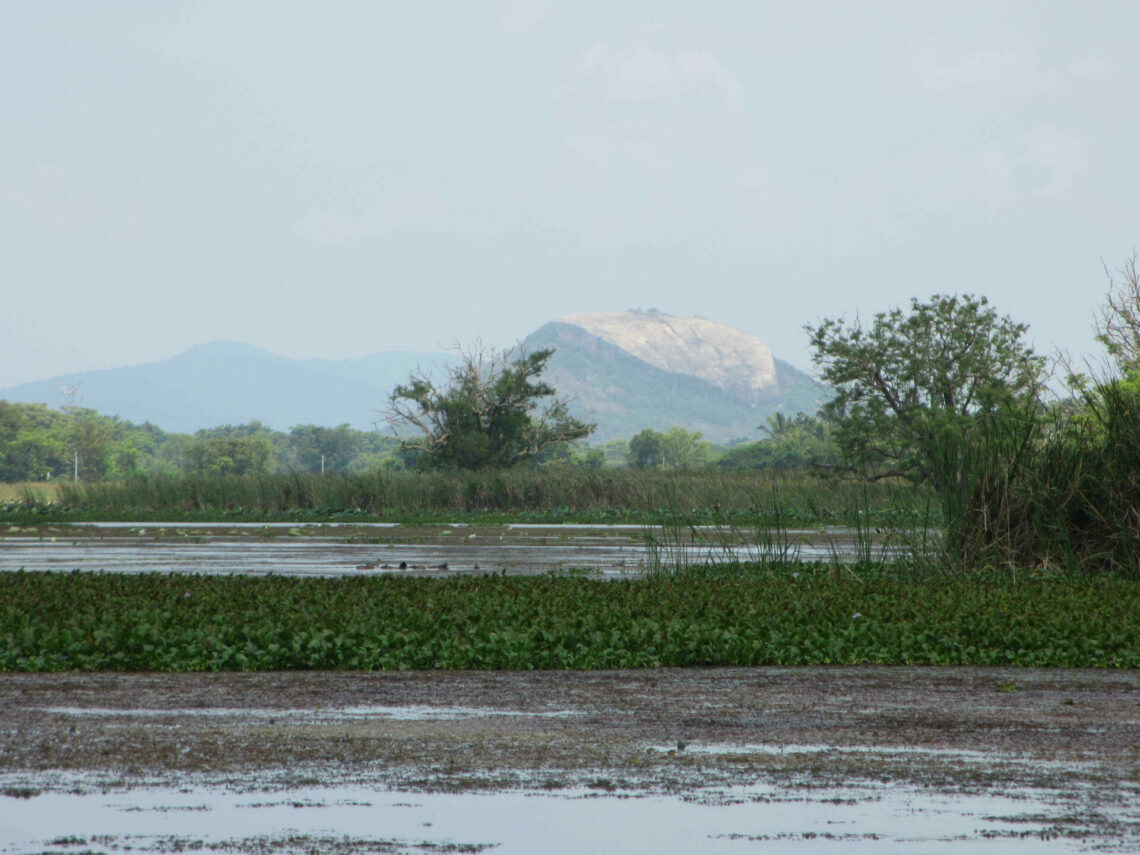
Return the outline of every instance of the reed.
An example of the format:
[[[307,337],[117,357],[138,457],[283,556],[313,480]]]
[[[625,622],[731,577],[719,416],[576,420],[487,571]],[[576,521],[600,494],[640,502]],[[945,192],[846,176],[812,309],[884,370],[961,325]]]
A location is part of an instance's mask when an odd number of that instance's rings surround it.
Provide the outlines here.
[[[1075,414],[1044,417],[1037,411],[1009,412],[980,423],[974,432],[946,445],[940,464],[947,475],[940,491],[948,558],[960,568],[1001,567],[1041,569],[1078,574],[1109,574],[1140,579],[1140,394],[1121,382],[1111,381],[1086,394],[1084,404]]]
[[[4,505],[16,503],[31,504],[49,504],[57,501],[57,482],[18,482],[10,483],[0,482],[0,505]]]
[[[841,522],[860,496],[867,511],[876,514],[897,514],[899,485],[882,484],[869,488],[855,480],[817,476],[715,470],[671,471],[628,469],[594,469],[566,466],[525,469],[443,472],[376,471],[371,473],[324,475],[304,473],[238,476],[174,476],[137,478],[121,482],[70,483],[58,485],[58,509],[98,516],[176,514],[272,515],[304,510],[318,514],[354,513],[391,519],[420,514],[535,513],[562,516],[583,513],[609,514],[617,518],[667,514],[702,522],[744,520],[750,523],[757,516],[814,523]],[[767,499],[778,494],[778,503]]]

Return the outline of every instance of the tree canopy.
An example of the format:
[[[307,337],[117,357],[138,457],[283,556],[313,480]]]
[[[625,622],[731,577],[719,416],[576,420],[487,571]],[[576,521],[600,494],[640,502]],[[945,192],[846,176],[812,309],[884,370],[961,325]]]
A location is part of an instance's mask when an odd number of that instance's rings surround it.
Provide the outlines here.
[[[646,468],[650,467],[676,469],[687,469],[707,463],[711,455],[709,443],[701,441],[702,436],[701,432],[690,432],[678,426],[674,426],[664,433],[648,428],[641,431],[630,439],[628,445],[628,464],[636,468]]]
[[[541,349],[529,354],[517,349],[502,351],[487,348],[457,349],[459,360],[447,369],[446,381],[439,383],[423,372],[415,372],[407,384],[397,386],[391,395],[385,418],[396,432],[411,430],[420,434],[406,441],[404,446],[417,455],[417,463],[434,468],[462,468],[509,467],[531,459],[553,446],[586,438],[595,428],[570,416],[566,403],[554,397],[554,387],[539,379],[554,349]],[[550,400],[540,409],[542,400]]]
[[[966,429],[976,416],[1034,400],[1043,381],[1044,363],[1023,340],[1027,326],[999,316],[984,297],[936,294],[926,303],[913,298],[908,313],[900,309],[877,313],[869,325],[824,318],[817,327],[806,326],[814,350],[813,360],[837,395],[824,409],[837,422],[836,440],[849,458],[875,478],[897,475],[919,480],[936,479],[933,458],[939,444]]]

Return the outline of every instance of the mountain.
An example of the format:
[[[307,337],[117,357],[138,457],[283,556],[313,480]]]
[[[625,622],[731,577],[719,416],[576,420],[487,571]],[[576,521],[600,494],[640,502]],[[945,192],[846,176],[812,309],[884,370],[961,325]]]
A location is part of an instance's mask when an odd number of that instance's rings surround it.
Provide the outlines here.
[[[701,431],[706,439],[721,442],[755,436],[759,425],[776,413],[815,412],[828,397],[827,390],[806,374],[774,356],[761,341],[744,332],[707,319],[651,311],[567,316],[542,326],[523,342],[526,349],[555,348],[546,376],[561,396],[571,398],[571,412],[598,425],[593,442],[627,437],[647,427],[662,431],[674,426]]]
[[[543,379],[551,382],[576,415],[598,424],[591,442],[628,437],[647,427],[663,431],[677,425],[718,443],[757,435],[758,426],[774,413],[814,412],[826,398],[826,391],[805,374],[773,356],[763,342],[739,330],[701,318],[665,314],[655,311],[570,315],[544,325],[523,341],[525,349],[556,348]],[[197,346],[173,357],[146,365],[73,374],[0,390],[0,398],[15,402],[62,403],[61,385],[78,386],[76,404],[137,423],[150,422],[167,431],[191,433],[202,428],[259,421],[278,430],[309,423],[330,426],[346,423],[359,430],[372,428],[393,389],[419,367],[438,376],[450,355],[441,353],[387,352],[352,360],[288,359],[247,344],[219,341]]]
[[[288,359],[247,344],[219,341],[200,345],[168,359],[139,366],[86,372],[20,385],[0,391],[0,398],[15,402],[40,402],[55,406],[61,402],[61,384],[79,387],[74,403],[134,422],[150,422],[168,431],[189,433],[205,427],[258,421],[279,430],[306,423],[333,426],[344,423],[361,430],[371,429],[394,386],[405,381],[417,365],[429,370],[446,362],[446,354],[421,354],[393,351],[351,360]]]

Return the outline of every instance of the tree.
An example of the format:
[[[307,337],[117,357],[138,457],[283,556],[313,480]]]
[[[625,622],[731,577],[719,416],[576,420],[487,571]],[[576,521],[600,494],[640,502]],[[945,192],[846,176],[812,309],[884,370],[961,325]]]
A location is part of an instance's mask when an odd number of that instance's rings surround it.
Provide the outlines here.
[[[962,435],[976,417],[1035,400],[1043,380],[1044,362],[1021,340],[1028,327],[999,316],[984,297],[935,294],[927,303],[913,298],[909,313],[899,309],[878,313],[869,327],[826,318],[816,327],[806,326],[814,349],[813,358],[825,381],[835,388],[837,396],[825,406],[825,412],[837,420],[836,440],[847,456],[874,478],[897,476],[939,482],[934,463],[939,444]]]
[[[236,475],[265,474],[271,471],[274,463],[274,452],[272,443],[263,436],[249,435],[245,436],[211,436],[196,439],[183,450],[183,467],[186,472],[198,475]]]
[[[309,471],[336,472],[347,472],[360,447],[360,433],[353,430],[347,423],[331,428],[310,424],[292,426],[288,439],[288,448],[298,468]]]
[[[543,450],[561,443],[574,442],[591,434],[595,426],[570,417],[566,403],[554,397],[554,387],[538,379],[554,351],[546,348],[529,354],[517,348],[504,351],[479,347],[467,350],[456,348],[459,360],[447,369],[446,383],[438,384],[421,370],[414,373],[407,384],[397,386],[390,397],[385,419],[397,433],[413,430],[421,435],[404,442],[404,447],[416,453],[418,464],[435,468],[478,469],[488,467],[510,467],[535,457]],[[539,402],[552,398],[542,410]]]
[[[112,442],[112,429],[108,419],[100,416],[93,410],[76,407],[68,407],[74,421],[74,439],[75,467],[80,478],[86,480],[99,480],[106,474],[108,459]]]
[[[1119,270],[1123,281],[1117,282],[1106,266],[1105,271],[1109,281],[1109,290],[1096,325],[1097,338],[1105,347],[1116,363],[1122,374],[1127,375],[1140,371],[1140,282],[1136,268],[1137,256],[1134,250],[1132,255]]]
[[[689,432],[675,425],[666,434],[650,429],[644,429],[629,440],[628,449],[628,462],[631,467],[646,468],[652,467],[686,469],[707,462],[710,454],[710,445],[706,442],[701,442],[701,432]]]
[[[40,480],[72,470],[72,433],[70,421],[67,417],[40,404],[11,403],[0,399],[0,481]]]
[[[639,468],[664,466],[663,443],[664,435],[654,430],[648,428],[641,431],[630,439],[628,446],[628,461],[630,466]]]
[[[780,412],[778,412],[774,415],[767,418],[765,423],[758,428],[772,440],[779,440],[790,432],[793,426],[793,422]]]
[[[688,469],[707,460],[708,443],[701,443],[702,432],[690,432],[678,426],[674,426],[662,437],[661,444],[664,465],[669,468]]]
[[[778,412],[758,428],[767,436],[758,442],[742,444],[728,450],[718,463],[722,468],[739,469],[807,470],[820,468],[833,469],[841,463],[841,452],[834,439],[834,426],[831,421],[801,412],[790,418]]]

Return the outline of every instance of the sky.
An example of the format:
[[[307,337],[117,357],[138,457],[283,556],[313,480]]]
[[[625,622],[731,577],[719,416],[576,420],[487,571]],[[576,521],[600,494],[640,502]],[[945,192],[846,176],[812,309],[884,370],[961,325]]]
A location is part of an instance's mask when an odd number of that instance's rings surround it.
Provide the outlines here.
[[[1140,2],[624,2],[110,2],[0,3],[0,387],[72,372],[153,362],[214,339],[248,342],[287,357],[349,358],[390,350],[437,351],[455,342],[509,346],[560,315],[639,308],[700,315],[755,334],[781,359],[811,368],[806,325],[827,317],[861,318],[938,293],[984,294],[998,311],[1030,326],[1028,337],[1042,354],[1064,349],[1079,360],[1098,358],[1092,322],[1108,285],[1104,268],[1120,268],[1140,242],[1140,53]]]

